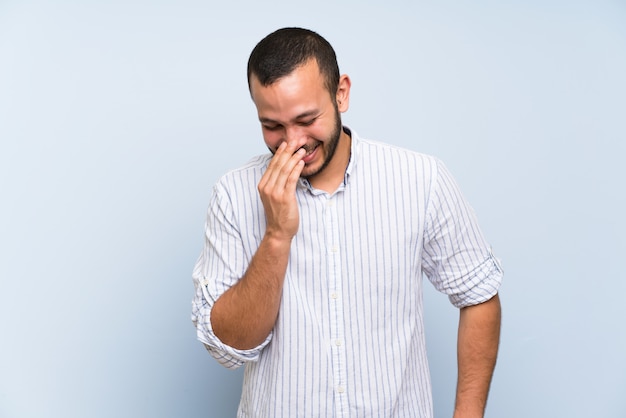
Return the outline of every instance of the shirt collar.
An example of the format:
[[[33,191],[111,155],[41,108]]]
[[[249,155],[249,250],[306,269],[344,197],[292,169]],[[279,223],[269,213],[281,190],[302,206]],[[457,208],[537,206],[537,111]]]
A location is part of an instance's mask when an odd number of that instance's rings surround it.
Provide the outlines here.
[[[357,134],[347,126],[343,126],[344,131],[351,137],[351,150],[349,162],[345,172],[344,181],[344,185],[347,185],[349,183],[349,179],[353,170],[355,165],[358,158],[359,144],[360,140]]]

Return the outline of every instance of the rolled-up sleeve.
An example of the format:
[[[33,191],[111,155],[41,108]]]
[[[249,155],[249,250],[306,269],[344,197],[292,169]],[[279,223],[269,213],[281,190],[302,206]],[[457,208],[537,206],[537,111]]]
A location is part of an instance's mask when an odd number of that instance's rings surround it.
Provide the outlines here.
[[[253,349],[241,350],[232,347],[225,344],[214,334],[210,319],[211,311],[216,300],[239,280],[244,274],[249,263],[250,259],[246,256],[229,199],[227,194],[218,183],[215,187],[209,205],[205,227],[205,242],[201,253],[194,267],[192,275],[195,288],[195,292],[192,302],[192,312],[191,319],[197,330],[197,336],[209,352],[219,363],[228,368],[234,369],[248,362],[257,361],[262,350],[271,340],[273,334],[269,335],[263,343]]]
[[[434,174],[427,212],[427,223],[424,235],[424,243],[423,270],[436,288],[448,296],[452,304],[459,308],[478,304],[489,300],[498,292],[503,276],[503,271],[499,261],[493,254],[480,229],[474,212],[461,193],[455,181],[444,165],[438,160]]]

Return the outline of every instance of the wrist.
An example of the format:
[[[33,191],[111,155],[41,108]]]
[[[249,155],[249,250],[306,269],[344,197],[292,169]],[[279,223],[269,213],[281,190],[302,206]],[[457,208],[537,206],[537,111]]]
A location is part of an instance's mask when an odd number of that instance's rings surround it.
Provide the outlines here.
[[[290,248],[293,237],[285,234],[267,230],[263,238],[263,243],[271,249],[275,250],[288,249]]]
[[[482,413],[478,412],[474,413],[468,412],[463,412],[456,410],[455,411],[453,417],[454,418],[483,418],[484,416]]]
[[[468,405],[458,405],[458,400],[454,410],[453,418],[484,418],[484,409],[482,406]]]

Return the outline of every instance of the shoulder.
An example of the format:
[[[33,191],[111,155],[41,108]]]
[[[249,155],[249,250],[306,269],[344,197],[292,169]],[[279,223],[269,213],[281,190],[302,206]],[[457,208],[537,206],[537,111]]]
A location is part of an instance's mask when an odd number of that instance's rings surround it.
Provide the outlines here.
[[[421,177],[428,176],[426,177],[435,176],[439,168],[442,164],[440,160],[434,156],[423,153],[403,147],[380,141],[362,138],[356,136],[356,147],[355,151],[358,157],[358,160],[363,161],[365,166],[374,166],[385,171],[400,171],[406,174],[414,173]]]
[[[258,155],[250,160],[242,166],[226,172],[217,180],[218,184],[227,185],[233,183],[237,185],[244,183],[253,182],[255,185],[261,178],[272,156],[269,154]]]
[[[359,138],[362,149],[377,152],[385,152],[392,153],[400,155],[405,155],[415,157],[422,159],[435,159],[435,157],[410,149],[385,142],[363,138]]]
[[[250,188],[256,192],[256,187],[266,169],[268,164],[271,159],[271,154],[266,154],[255,156],[242,166],[231,170],[222,175],[218,180],[216,184],[216,189],[228,192],[234,190],[242,191]]]

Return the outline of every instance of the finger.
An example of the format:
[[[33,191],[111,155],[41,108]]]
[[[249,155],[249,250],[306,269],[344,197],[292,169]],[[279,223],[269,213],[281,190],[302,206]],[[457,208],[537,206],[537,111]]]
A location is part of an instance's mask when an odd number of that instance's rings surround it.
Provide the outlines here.
[[[298,184],[298,181],[303,170],[305,165],[304,160],[303,162],[300,158],[297,162],[293,169],[289,175],[286,181],[285,188],[285,193],[295,194],[296,185]],[[304,155],[306,152],[301,153]]]
[[[282,166],[287,159],[296,151],[296,144],[293,142],[282,142],[276,150],[270,162],[270,168],[277,165]]]
[[[304,162],[302,160],[306,153],[305,149],[299,148],[301,149],[296,150],[285,164],[280,171],[280,175],[277,179],[280,183],[285,185],[289,182],[293,183],[297,181],[302,171],[304,166]]]
[[[301,148],[294,153],[286,160],[282,166],[276,166],[275,171],[271,178],[273,188],[277,191],[284,190],[291,178],[298,179],[302,169],[301,167],[296,170],[296,174],[294,171],[306,153]]]
[[[296,144],[288,144],[283,147],[281,143],[281,146],[270,163],[265,174],[266,185],[278,187],[283,187],[287,181],[297,163],[305,156],[305,149],[296,149]]]
[[[259,189],[271,182],[274,183],[274,176],[277,164],[279,166],[279,158],[283,151],[287,146],[286,142],[282,142],[276,150],[269,163],[267,168],[262,177],[259,183]]]
[[[269,163],[267,168],[262,178],[262,183],[268,184],[269,183],[274,184],[277,176],[277,172],[284,163],[285,157],[286,155],[285,150],[288,145],[286,142],[282,142],[276,150],[272,158]]]

